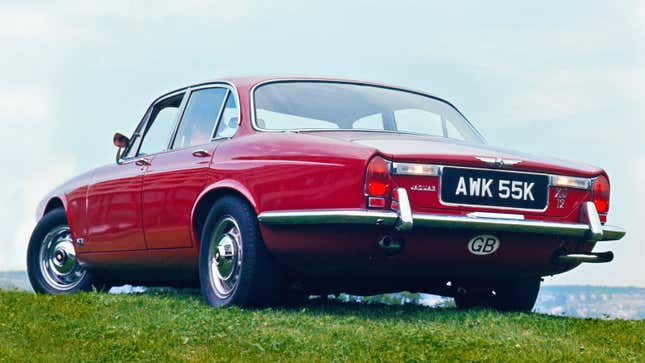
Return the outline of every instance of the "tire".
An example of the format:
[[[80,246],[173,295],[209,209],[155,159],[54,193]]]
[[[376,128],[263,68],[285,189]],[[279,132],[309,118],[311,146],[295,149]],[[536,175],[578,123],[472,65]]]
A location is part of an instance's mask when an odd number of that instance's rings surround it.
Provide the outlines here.
[[[92,275],[79,265],[76,258],[76,254],[69,227],[64,210],[60,208],[48,212],[37,224],[30,239],[27,254],[27,266],[29,279],[35,292],[49,294],[59,294],[72,293],[80,291],[88,291],[92,289]]]
[[[284,275],[273,260],[265,246],[259,230],[256,214],[250,205],[245,201],[233,196],[224,196],[215,202],[207,218],[202,234],[199,255],[199,270],[201,291],[208,304],[217,307],[227,307],[231,306],[254,307],[274,306],[279,304],[284,285]]]
[[[517,280],[492,284],[493,288],[487,288],[481,289],[473,288],[467,289],[463,292],[457,294],[454,298],[456,306],[460,309],[483,308],[489,308],[504,311],[531,312],[534,306],[539,292],[541,281],[538,277],[529,279]]]

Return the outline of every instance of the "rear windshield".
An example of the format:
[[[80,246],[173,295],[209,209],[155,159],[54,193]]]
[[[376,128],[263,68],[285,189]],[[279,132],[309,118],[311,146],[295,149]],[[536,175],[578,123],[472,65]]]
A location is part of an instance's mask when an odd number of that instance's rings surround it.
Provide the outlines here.
[[[455,139],[475,143],[484,143],[483,138],[463,116],[450,104],[433,97],[412,92],[376,86],[350,83],[315,81],[289,81],[269,83],[258,87],[254,92],[255,118],[256,127],[266,130],[356,130],[410,133]]]

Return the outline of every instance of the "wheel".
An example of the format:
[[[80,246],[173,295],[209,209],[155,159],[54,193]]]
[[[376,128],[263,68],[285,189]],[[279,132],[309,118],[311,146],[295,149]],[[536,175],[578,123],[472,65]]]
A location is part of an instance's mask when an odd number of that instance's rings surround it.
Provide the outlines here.
[[[58,294],[88,290],[92,288],[92,275],[79,265],[64,209],[55,209],[44,216],[36,226],[30,239],[27,254],[27,262],[28,274],[32,287],[37,293]]]
[[[456,306],[461,309],[480,308],[490,308],[502,311],[517,311],[530,312],[534,306],[539,292],[541,281],[539,278],[526,279],[502,282],[491,284],[492,287],[486,287],[482,288],[474,287],[467,288],[457,294],[454,298]]]
[[[225,196],[215,202],[207,218],[202,234],[199,255],[199,270],[201,290],[204,297],[209,304],[216,307],[241,306],[272,306],[278,304],[284,284],[284,276],[266,249],[259,230],[256,214],[250,205],[245,201],[233,196]]]

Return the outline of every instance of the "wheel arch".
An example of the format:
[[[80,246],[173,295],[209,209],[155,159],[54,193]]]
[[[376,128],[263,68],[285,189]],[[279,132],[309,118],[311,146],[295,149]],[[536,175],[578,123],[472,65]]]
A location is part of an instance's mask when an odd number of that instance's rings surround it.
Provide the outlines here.
[[[62,208],[62,209],[66,210],[65,203],[64,205],[63,199],[57,196],[50,197],[46,204],[43,211],[40,216],[41,217],[54,210],[58,208]]]
[[[224,196],[235,196],[249,203],[256,213],[259,213],[258,207],[252,194],[249,190],[240,183],[235,181],[222,181],[211,185],[204,190],[198,197],[191,213],[191,222],[193,238],[198,248],[200,244],[201,233],[212,205],[220,198]]]
[[[39,205],[38,212],[36,218],[37,223],[47,214],[57,209],[63,209],[72,235],[75,239],[76,235],[76,226],[74,221],[69,207],[68,202],[64,195],[53,194],[44,198]]]

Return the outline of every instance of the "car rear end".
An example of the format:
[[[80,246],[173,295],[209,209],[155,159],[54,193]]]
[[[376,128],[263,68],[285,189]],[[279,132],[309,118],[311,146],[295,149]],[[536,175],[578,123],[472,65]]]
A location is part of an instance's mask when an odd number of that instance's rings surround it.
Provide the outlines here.
[[[323,274],[327,272],[429,278],[440,280],[545,276],[567,271],[584,262],[598,263],[612,261],[613,254],[592,252],[597,242],[621,239],[625,232],[620,228],[605,224],[609,207],[610,187],[607,175],[600,169],[567,174],[556,173],[557,165],[550,166],[521,158],[505,159],[488,155],[452,160],[443,155],[441,163],[431,157],[424,162],[419,157],[405,158],[380,153],[372,157],[366,164],[363,184],[364,206],[354,209],[268,211],[259,215],[260,220],[265,226],[286,227],[266,231],[273,242],[279,238],[279,232],[290,231],[289,235],[282,234],[283,240],[302,239],[302,244],[288,246],[289,263]]]
[[[610,253],[592,253],[596,242],[620,239],[625,234],[622,229],[604,224],[609,210],[609,181],[606,174],[600,170],[596,176],[586,177],[555,174],[525,165],[523,170],[515,170],[509,164],[520,165],[522,160],[508,160],[492,157],[473,157],[469,165],[445,163],[426,163],[391,160],[376,155],[367,166],[365,187],[367,208],[372,211],[388,210],[397,214],[393,232],[385,235],[378,243],[387,256],[380,261],[396,271],[418,271],[431,269],[434,274],[466,278],[513,276],[543,276],[564,272],[583,262],[609,262],[614,256]]]

